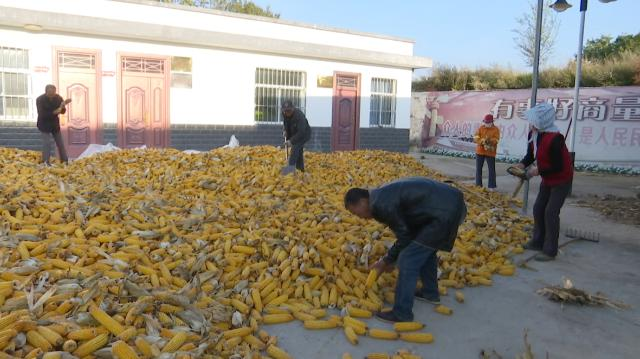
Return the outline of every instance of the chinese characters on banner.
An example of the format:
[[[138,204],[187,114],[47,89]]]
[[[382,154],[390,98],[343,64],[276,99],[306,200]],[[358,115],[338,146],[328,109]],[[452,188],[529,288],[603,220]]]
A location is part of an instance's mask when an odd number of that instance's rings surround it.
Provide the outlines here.
[[[517,157],[524,155],[528,132],[528,124],[524,117],[524,112],[530,108],[530,90],[506,90],[485,92],[475,91],[451,92],[433,92],[414,94],[425,97],[426,113],[422,126],[421,141],[423,147],[434,146],[453,150],[474,151],[475,146],[472,141],[473,135],[480,125],[485,114],[490,113],[494,115],[495,123],[501,130],[501,140],[498,147],[498,154]],[[640,166],[640,87],[611,87],[607,88],[582,88],[578,109],[575,146],[578,161],[636,163]],[[574,109],[573,89],[540,89],[538,93],[538,102],[547,102],[555,107],[558,127],[565,134]]]

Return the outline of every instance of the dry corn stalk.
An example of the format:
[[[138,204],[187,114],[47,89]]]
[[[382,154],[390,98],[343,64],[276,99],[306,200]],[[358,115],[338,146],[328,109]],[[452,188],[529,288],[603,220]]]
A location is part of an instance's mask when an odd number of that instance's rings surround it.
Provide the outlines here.
[[[304,176],[279,176],[278,150],[267,147],[242,147],[191,155],[172,150],[127,150],[99,155],[63,166],[45,168],[38,164],[39,154],[0,147],[0,330],[7,345],[2,348],[14,357],[24,357],[37,349],[67,350],[83,355],[107,353],[116,342],[116,351],[150,359],[173,351],[177,356],[204,357],[242,355],[266,348],[279,357],[288,355],[277,347],[277,339],[258,331],[262,323],[298,319],[313,327],[349,327],[347,337],[353,342],[368,329],[356,319],[325,318],[325,308],[348,308],[349,315],[367,318],[393,296],[396,274],[369,275],[367,264],[383,255],[395,237],[381,224],[360,220],[343,211],[342,194],[351,186],[373,187],[399,177],[420,175],[442,180],[446,179],[404,155],[373,151],[308,155],[310,172]],[[441,289],[491,284],[491,276],[498,273],[511,274],[511,255],[521,252],[528,220],[519,216],[505,197],[460,184],[467,197],[469,213],[452,253],[440,253]]]

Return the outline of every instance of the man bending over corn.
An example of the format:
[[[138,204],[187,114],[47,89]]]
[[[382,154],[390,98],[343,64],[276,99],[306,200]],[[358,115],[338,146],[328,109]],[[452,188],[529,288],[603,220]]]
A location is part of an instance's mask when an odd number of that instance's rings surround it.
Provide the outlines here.
[[[413,317],[412,307],[414,298],[434,304],[440,304],[437,279],[438,258],[436,254],[437,250],[451,251],[459,228],[466,216],[466,205],[461,191],[446,184],[424,178],[416,178],[401,179],[371,190],[359,188],[352,188],[344,195],[345,208],[360,218],[373,219],[388,226],[394,233],[397,239],[385,256],[371,266],[371,270],[375,270],[379,273],[392,271],[396,263],[399,268],[393,310],[375,313],[378,319],[389,322],[412,321]],[[418,278],[422,281],[422,290],[416,291]]]

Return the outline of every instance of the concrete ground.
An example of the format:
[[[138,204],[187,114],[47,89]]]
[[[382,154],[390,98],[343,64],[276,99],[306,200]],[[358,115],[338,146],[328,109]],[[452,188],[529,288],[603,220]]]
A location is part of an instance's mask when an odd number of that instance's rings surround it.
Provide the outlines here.
[[[528,329],[529,340],[536,358],[627,358],[640,358],[640,227],[618,224],[606,219],[590,209],[574,206],[575,200],[589,194],[611,194],[631,197],[640,193],[640,178],[578,173],[574,185],[574,197],[570,198],[561,213],[562,226],[601,233],[600,243],[580,241],[572,243],[562,249],[556,261],[547,263],[530,262],[531,270],[519,268],[514,277],[495,276],[493,287],[463,288],[466,299],[464,304],[458,304],[450,293],[442,302],[455,311],[449,318],[433,312],[431,305],[416,301],[414,308],[415,319],[427,325],[426,331],[433,333],[436,341],[432,344],[411,344],[399,341],[385,341],[362,337],[359,346],[350,345],[339,330],[317,331],[304,330],[299,322],[265,328],[270,334],[279,336],[280,345],[296,358],[339,358],[347,351],[355,358],[364,358],[368,352],[392,352],[401,348],[409,349],[425,358],[444,358],[467,359],[478,358],[481,350],[495,351],[503,358],[513,358],[524,351],[523,332]],[[576,287],[592,293],[601,292],[610,298],[631,305],[631,309],[623,310],[601,307],[562,306],[534,293],[544,286],[561,284],[563,278],[569,278]],[[473,180],[474,160],[416,154],[415,156],[428,166],[462,181]],[[506,173],[506,165],[498,164],[498,189],[511,194],[517,181]],[[529,204],[533,205],[540,179],[533,179],[531,187]],[[390,325],[371,319],[368,326],[389,329]],[[560,243],[568,239],[561,235]],[[526,251],[521,257],[532,254]]]

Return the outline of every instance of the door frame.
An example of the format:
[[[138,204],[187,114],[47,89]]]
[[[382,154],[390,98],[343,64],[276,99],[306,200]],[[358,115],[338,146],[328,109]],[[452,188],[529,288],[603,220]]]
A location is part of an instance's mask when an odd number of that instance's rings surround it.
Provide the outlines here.
[[[334,71],[333,82],[332,105],[331,139],[331,151],[335,151],[336,143],[336,139],[334,135],[334,129],[336,118],[336,100],[338,97],[338,93],[337,80],[339,75],[345,75],[355,77],[357,82],[356,93],[355,124],[354,122],[355,129],[354,134],[354,146],[353,151],[359,149],[360,137],[360,118],[361,96],[361,73]]]
[[[116,80],[117,114],[117,143],[121,148],[125,148],[124,137],[124,120],[122,116],[122,109],[123,103],[122,94],[122,83],[123,79],[122,68],[122,57],[139,57],[147,59],[159,60],[163,60],[165,64],[164,80],[165,92],[164,100],[165,104],[164,108],[165,116],[165,138],[166,148],[170,148],[171,144],[170,127],[171,123],[170,118],[170,87],[171,83],[170,78],[171,65],[170,56],[130,52],[116,52]]]
[[[103,131],[102,94],[102,49],[93,49],[79,48],[60,46],[55,46],[52,48],[53,54],[53,71],[52,78],[57,90],[60,90],[59,83],[59,66],[58,53],[68,51],[95,55],[96,88],[96,140],[102,142],[98,144],[104,143]]]

